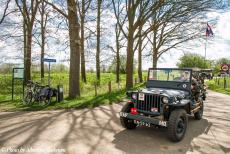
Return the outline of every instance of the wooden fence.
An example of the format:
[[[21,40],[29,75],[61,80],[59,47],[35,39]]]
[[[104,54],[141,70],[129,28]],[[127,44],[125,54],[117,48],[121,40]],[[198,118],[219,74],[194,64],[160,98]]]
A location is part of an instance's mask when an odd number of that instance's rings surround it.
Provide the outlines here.
[[[222,88],[227,89],[225,88],[230,88],[230,78],[228,77],[215,77],[214,80],[216,85]]]

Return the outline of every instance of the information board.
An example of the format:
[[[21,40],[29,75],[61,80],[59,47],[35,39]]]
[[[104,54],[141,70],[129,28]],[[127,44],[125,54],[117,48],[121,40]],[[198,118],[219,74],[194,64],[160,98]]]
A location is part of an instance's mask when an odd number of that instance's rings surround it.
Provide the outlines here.
[[[18,79],[24,79],[24,68],[13,68],[13,78]]]

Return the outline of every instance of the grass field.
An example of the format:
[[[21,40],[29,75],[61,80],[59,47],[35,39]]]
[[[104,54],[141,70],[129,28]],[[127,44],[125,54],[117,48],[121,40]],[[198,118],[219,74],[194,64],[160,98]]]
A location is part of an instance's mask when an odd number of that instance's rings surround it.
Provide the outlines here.
[[[4,111],[27,110],[40,110],[63,109],[80,108],[89,107],[93,107],[97,106],[101,104],[107,104],[119,102],[125,98],[125,75],[121,73],[121,80],[120,84],[116,83],[115,80],[116,76],[112,73],[101,73],[101,80],[100,85],[97,86],[97,96],[95,96],[95,87],[96,77],[95,73],[87,73],[87,84],[81,82],[81,96],[77,98],[72,100],[68,99],[68,90],[69,86],[68,79],[68,73],[51,73],[51,86],[55,87],[60,84],[63,85],[64,91],[65,100],[60,103],[54,101],[51,105],[46,107],[35,104],[33,106],[29,106],[23,105],[22,100],[22,81],[19,80],[15,81],[15,90],[14,101],[11,100],[12,80],[12,76],[8,74],[0,76],[0,110]],[[48,84],[48,76],[47,74],[42,82],[40,79],[39,74],[33,73],[31,80],[41,82],[45,85]],[[110,94],[108,91],[108,82],[111,81],[112,85],[112,91]],[[134,88],[138,88],[144,85],[142,84],[136,84]],[[147,76],[147,72],[143,72],[143,77]],[[137,78],[137,74],[135,74],[133,78]]]
[[[226,78],[226,88],[224,88],[224,78],[214,78],[213,80],[207,81],[207,86],[208,84],[209,89],[222,93],[230,95],[230,78]]]

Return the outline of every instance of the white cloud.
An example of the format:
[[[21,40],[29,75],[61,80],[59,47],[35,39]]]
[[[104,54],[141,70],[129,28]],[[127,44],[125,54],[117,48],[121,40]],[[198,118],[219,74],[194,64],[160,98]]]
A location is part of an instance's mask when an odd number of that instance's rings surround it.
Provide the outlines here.
[[[0,41],[0,48],[3,48],[5,45],[5,41]]]
[[[207,21],[215,18],[219,18],[219,19],[216,26],[213,26],[214,38],[209,38],[209,40],[206,47],[206,53],[207,59],[215,60],[223,57],[230,58],[230,11],[224,13],[212,12],[206,15],[208,17]],[[173,50],[166,54],[162,55],[158,63],[159,68],[160,67],[176,67],[176,65],[179,60],[179,59],[183,54],[184,53],[173,48]],[[194,47],[190,50],[187,50],[188,52],[195,53],[199,54],[203,56],[205,55],[205,43],[202,43],[194,40],[193,44],[200,44],[200,46]],[[152,63],[143,63],[145,69],[152,66]],[[204,33],[206,32],[202,32],[200,33]]]
[[[217,30],[219,35],[222,39],[230,39],[230,12],[227,12],[225,13],[221,16],[217,26]]]

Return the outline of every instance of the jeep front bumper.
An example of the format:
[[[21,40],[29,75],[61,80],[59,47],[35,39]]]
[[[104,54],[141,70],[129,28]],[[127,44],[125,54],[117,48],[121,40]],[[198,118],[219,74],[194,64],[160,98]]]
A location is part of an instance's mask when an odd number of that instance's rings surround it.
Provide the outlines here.
[[[152,125],[157,125],[165,127],[167,127],[168,123],[167,121],[163,121],[158,119],[151,118],[139,115],[134,115],[129,113],[123,112],[118,113],[120,114],[120,116],[125,118],[134,120],[146,123]]]

